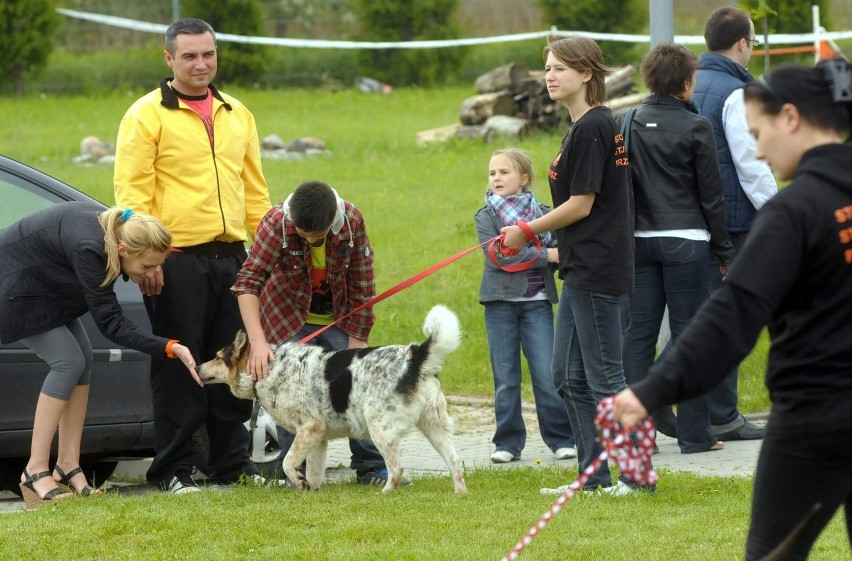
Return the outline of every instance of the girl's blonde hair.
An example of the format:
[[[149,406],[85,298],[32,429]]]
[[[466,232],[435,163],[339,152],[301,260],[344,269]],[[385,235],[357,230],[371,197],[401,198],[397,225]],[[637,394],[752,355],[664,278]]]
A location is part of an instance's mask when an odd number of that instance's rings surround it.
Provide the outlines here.
[[[123,242],[129,255],[138,256],[149,250],[166,253],[171,249],[171,233],[159,220],[151,216],[136,214],[131,210],[118,207],[111,207],[97,216],[104,231],[104,247],[107,258],[106,277],[100,286],[105,286],[115,281],[121,273],[121,263],[118,248],[118,243]]]
[[[515,148],[506,148],[497,150],[492,153],[491,158],[502,155],[510,159],[521,176],[528,175],[528,184],[522,189],[525,191],[531,191],[534,178],[533,165],[527,153],[521,149]]]
[[[592,78],[587,82],[586,95],[586,102],[591,106],[601,105],[607,99],[605,77],[612,73],[613,69],[604,64],[602,52],[596,42],[586,37],[580,36],[573,36],[559,39],[545,46],[543,52],[545,62],[549,53],[553,53],[556,58],[564,64],[580,72],[590,71]]]

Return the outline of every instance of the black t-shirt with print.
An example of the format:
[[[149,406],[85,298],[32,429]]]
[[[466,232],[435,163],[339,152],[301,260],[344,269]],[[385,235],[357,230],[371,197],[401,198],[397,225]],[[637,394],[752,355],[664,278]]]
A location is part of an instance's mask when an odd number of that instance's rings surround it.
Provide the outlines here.
[[[609,109],[602,106],[590,108],[571,128],[549,170],[550,186],[554,209],[572,196],[594,192],[596,196],[589,216],[555,232],[560,255],[559,276],[572,287],[611,294],[622,295],[629,293],[633,285],[634,248],[633,235],[632,197],[629,187],[629,169],[621,135]]]

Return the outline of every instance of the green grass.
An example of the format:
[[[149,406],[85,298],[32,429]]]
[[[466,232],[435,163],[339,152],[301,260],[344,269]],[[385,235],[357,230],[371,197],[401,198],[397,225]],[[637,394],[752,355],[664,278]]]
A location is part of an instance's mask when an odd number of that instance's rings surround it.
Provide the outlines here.
[[[231,91],[255,113],[260,137],[275,133],[286,141],[298,136],[315,136],[323,139],[333,154],[297,162],[264,161],[264,171],[270,186],[273,203],[279,203],[301,182],[312,178],[326,181],[363,210],[376,255],[377,289],[381,292],[477,242],[473,216],[482,205],[490,153],[507,142],[456,141],[423,147],[415,146],[416,132],[457,122],[461,101],[475,93],[471,86],[439,89],[395,89],[391,95],[362,94],[354,90],[332,92],[321,90]],[[112,166],[74,166],[70,160],[79,153],[79,141],[90,134],[114,143],[123,112],[142,92],[81,97],[30,96],[19,100],[0,97],[0,152],[41,169],[112,205]],[[487,396],[493,393],[481,304],[477,302],[483,255],[475,252],[376,306],[378,320],[370,344],[397,343],[420,339],[422,321],[432,304],[445,303],[459,315],[465,335],[461,349],[450,356],[441,377],[448,393]],[[541,201],[551,202],[545,174],[564,131],[536,132],[515,144],[530,153],[537,175],[535,187]],[[743,412],[767,411],[770,403],[762,382],[766,353],[765,338],[744,366],[740,389]],[[531,396],[528,383],[524,391]]]
[[[212,491],[178,497],[157,493],[140,496],[110,495],[97,500],[76,499],[32,512],[0,516],[0,559],[59,560],[270,560],[274,559],[343,561],[379,559],[449,561],[500,560],[553,505],[557,497],[543,497],[536,492],[540,486],[554,486],[576,478],[576,471],[553,468],[518,469],[481,469],[467,472],[468,496],[455,496],[449,477],[434,476],[415,479],[413,485],[386,497],[375,487],[362,487],[350,482],[324,485],[318,492],[300,493],[285,489],[236,488],[233,492]],[[609,561],[741,560],[749,515],[751,481],[746,478],[710,478],[681,473],[664,473],[656,494],[615,498],[575,495],[521,554],[521,560],[598,559]],[[820,537],[811,556],[811,561],[847,559],[849,552],[841,515],[837,515]]]

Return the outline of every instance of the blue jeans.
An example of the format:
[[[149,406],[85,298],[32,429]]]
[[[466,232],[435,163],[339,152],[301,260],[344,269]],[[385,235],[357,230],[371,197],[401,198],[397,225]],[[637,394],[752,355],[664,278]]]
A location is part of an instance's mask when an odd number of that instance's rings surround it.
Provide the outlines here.
[[[371,440],[367,439],[358,440],[349,438],[349,443],[351,454],[351,462],[350,467],[360,475],[372,471],[387,469],[383,458]],[[306,343],[320,346],[328,350],[339,350],[348,348],[348,335],[336,326],[332,326],[316,337]],[[295,435],[278,426],[277,431],[281,450],[278,460],[282,461],[292,445]],[[305,324],[290,342],[296,342],[324,327],[319,325]]]
[[[621,305],[624,297],[574,288],[564,284],[556,318],[554,344],[553,379],[567,406],[573,435],[577,443],[579,470],[583,471],[600,455],[602,448],[596,437],[597,432],[594,421],[598,402],[623,390],[626,386],[622,363],[622,344]],[[608,487],[612,485],[608,464],[605,460],[586,483],[583,489],[594,489],[599,486]]]
[[[495,389],[495,406],[496,428],[492,441],[497,451],[506,451],[518,457],[524,448],[527,434],[522,415],[521,400],[521,387],[522,373],[520,355],[522,349],[526,358],[532,386],[540,432],[544,442],[554,453],[558,448],[575,446],[565,404],[557,393],[551,372],[553,352],[553,305],[547,300],[524,301],[526,302],[496,301],[485,303],[485,322]]]
[[[670,237],[637,238],[635,238],[635,289],[628,299],[628,321],[623,350],[624,372],[628,384],[632,384],[645,378],[655,358],[657,340],[666,304],[669,309],[669,321],[672,344],[681,335],[707,297],[707,280],[706,271],[710,257],[709,242]],[[715,443],[705,396],[701,396],[678,403],[677,425],[678,443],[682,453],[705,452]]]
[[[724,378],[722,382],[706,394],[707,402],[711,424],[721,432],[725,432],[741,427],[744,421],[738,408],[738,381],[739,367],[737,366]],[[718,261],[711,257],[709,265],[708,292],[711,293],[723,284]],[[747,232],[729,232],[730,239],[738,254],[746,242]]]

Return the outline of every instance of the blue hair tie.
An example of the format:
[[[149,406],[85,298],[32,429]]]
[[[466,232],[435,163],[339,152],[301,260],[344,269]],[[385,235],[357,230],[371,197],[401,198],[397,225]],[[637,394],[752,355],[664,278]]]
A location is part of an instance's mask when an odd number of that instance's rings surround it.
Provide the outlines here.
[[[127,221],[130,217],[134,215],[134,213],[132,209],[128,208],[123,211],[122,212],[120,216],[120,220],[122,223],[127,222]]]

